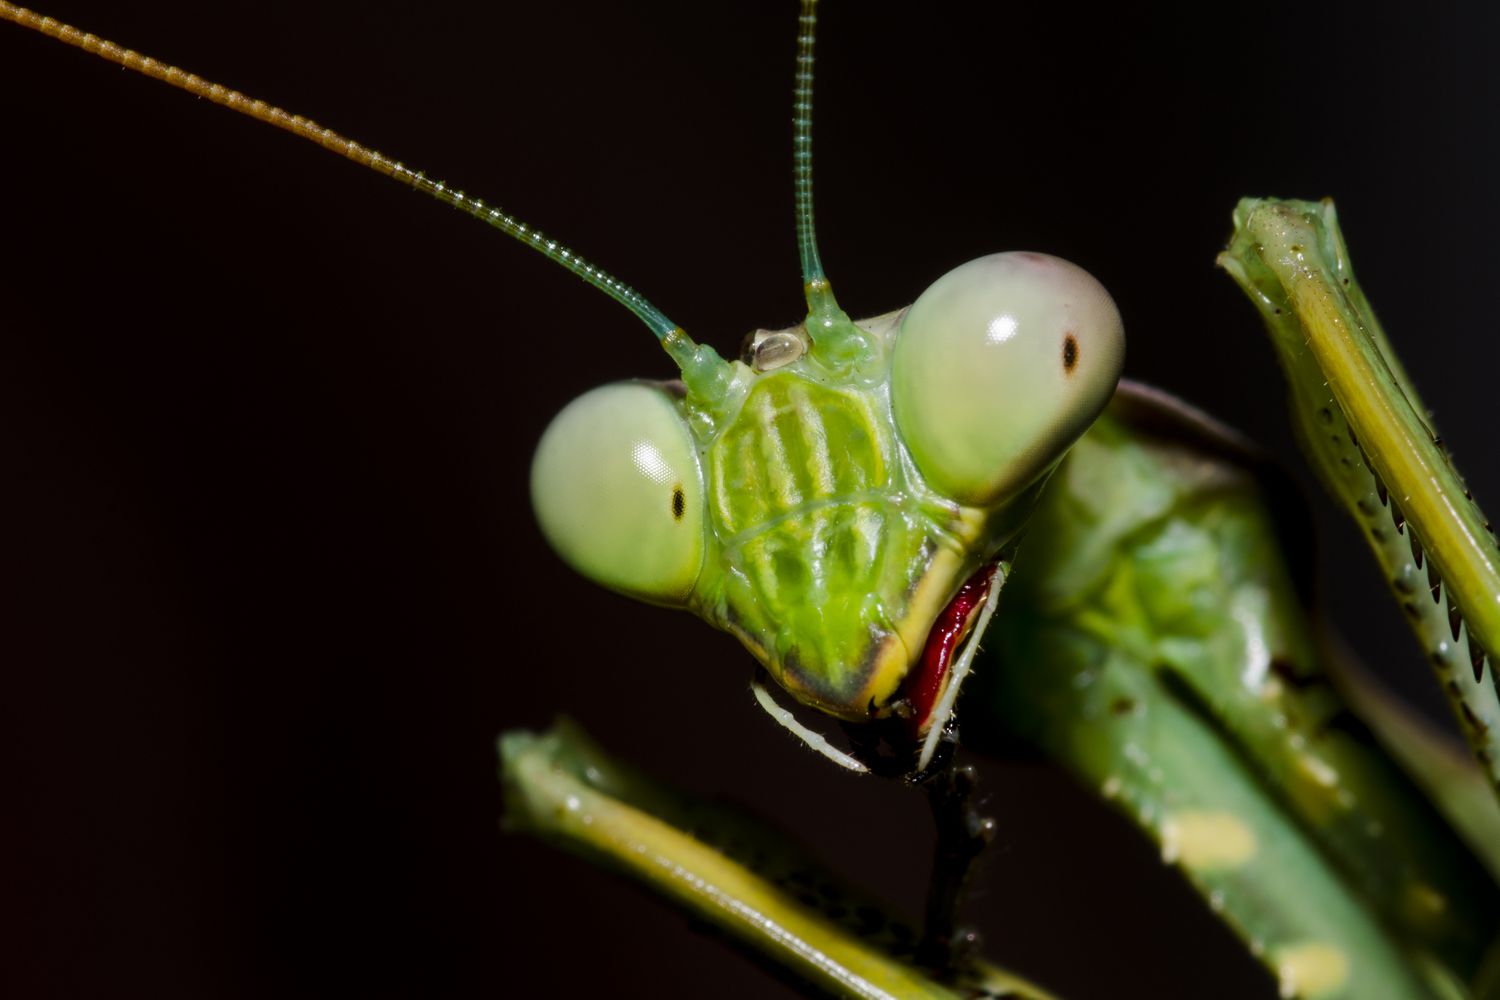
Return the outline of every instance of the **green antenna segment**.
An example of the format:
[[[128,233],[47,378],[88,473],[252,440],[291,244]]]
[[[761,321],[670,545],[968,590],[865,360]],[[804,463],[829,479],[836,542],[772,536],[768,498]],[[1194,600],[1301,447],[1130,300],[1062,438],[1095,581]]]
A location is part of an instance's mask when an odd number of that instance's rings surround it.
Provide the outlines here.
[[[649,327],[678,366],[689,395],[713,409],[723,404],[729,393],[732,370],[712,347],[695,343],[685,332],[637,291],[600,269],[572,250],[505,212],[396,163],[386,160],[379,166],[371,166],[502,231],[557,263],[626,307]]]
[[[826,285],[826,278],[817,247],[813,206],[812,162],[812,124],[814,69],[814,50],[817,22],[816,12],[817,0],[802,0],[797,47],[796,67],[794,79],[793,150],[796,229],[799,253],[805,286]]]
[[[502,210],[397,163],[387,160],[388,170],[373,163],[368,165],[501,231],[535,250],[548,259],[562,266],[589,284],[622,304],[646,324],[661,342],[675,331],[681,332],[675,323],[636,290],[598,267],[564,245]],[[385,160],[380,154],[371,151],[374,157]]]
[[[879,353],[870,337],[856,326],[838,305],[824,271],[817,246],[813,205],[812,156],[812,126],[817,0],[802,0],[797,43],[793,114],[793,157],[796,231],[804,283],[804,291],[809,312],[805,329],[821,357],[837,369],[860,366]]]

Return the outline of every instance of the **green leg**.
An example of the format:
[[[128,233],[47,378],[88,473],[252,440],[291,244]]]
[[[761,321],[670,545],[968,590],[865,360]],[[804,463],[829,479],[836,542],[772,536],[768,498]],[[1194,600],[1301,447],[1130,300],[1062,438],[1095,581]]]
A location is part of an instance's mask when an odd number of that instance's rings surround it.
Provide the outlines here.
[[[500,750],[507,828],[529,832],[614,869],[656,891],[684,913],[722,931],[752,953],[784,969],[816,995],[889,1000],[960,1000],[964,998],[1047,1000],[1046,993],[982,961],[955,973],[952,981],[939,982],[913,964],[918,937],[913,930],[750,819],[729,809],[693,800],[611,760],[570,723],[560,722],[548,733],[512,732],[501,737]]]
[[[1324,482],[1362,528],[1389,585],[1433,669],[1476,756],[1495,787],[1500,789],[1500,700],[1492,667],[1500,644],[1500,551],[1486,521],[1453,467],[1431,423],[1430,414],[1406,376],[1354,277],[1331,202],[1316,203],[1245,199],[1235,211],[1236,233],[1219,261],[1259,307],[1290,383],[1294,417],[1304,448]]]
[[[991,659],[964,703],[963,731],[971,743],[992,733],[1021,735],[1115,802],[1151,837],[1276,974],[1305,996],[1424,996],[1472,978],[1500,917],[1495,885],[1442,817],[1355,721],[1328,682],[1280,555],[1280,543],[1245,455],[1203,421],[1128,388],[1057,472],[1019,555],[990,644]]]

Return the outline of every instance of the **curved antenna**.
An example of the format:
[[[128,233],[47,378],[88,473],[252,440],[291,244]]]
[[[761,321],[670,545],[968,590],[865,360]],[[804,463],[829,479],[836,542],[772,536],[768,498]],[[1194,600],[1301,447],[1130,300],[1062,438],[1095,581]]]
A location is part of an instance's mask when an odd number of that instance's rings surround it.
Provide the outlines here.
[[[184,91],[293,134],[443,202],[503,232],[555,262],[626,307],[647,325],[681,368],[689,390],[712,400],[729,377],[728,367],[711,347],[696,345],[685,332],[640,293],[555,240],[504,211],[408,167],[312,121],[121,46],[67,24],[0,0],[0,20],[7,20]]]

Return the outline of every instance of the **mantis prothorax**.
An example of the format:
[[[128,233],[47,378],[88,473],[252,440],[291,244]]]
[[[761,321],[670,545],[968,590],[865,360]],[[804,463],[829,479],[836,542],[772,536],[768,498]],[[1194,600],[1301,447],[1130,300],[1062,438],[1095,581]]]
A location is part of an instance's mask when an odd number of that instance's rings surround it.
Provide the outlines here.
[[[81,206],[87,209],[86,219],[90,221],[84,230],[84,223],[80,223],[80,232],[86,232],[87,235],[79,235],[69,238],[71,246],[76,246],[85,240],[108,241],[107,235],[101,235],[101,231],[110,232],[110,226],[116,226],[126,232],[133,235],[147,227],[147,223],[150,219],[144,220],[144,222],[126,223],[123,226],[113,215],[113,211],[121,197],[112,193],[104,193],[104,195],[95,194],[95,204],[89,204],[89,199],[87,195],[81,196],[75,195],[75,192],[81,192],[81,190],[99,190],[97,186],[95,189],[84,189],[71,181],[68,183],[58,183],[56,188],[50,187],[43,181],[18,181],[17,186],[25,190],[45,190],[49,193],[54,192],[65,192],[69,195],[64,198],[56,198],[50,196],[44,200],[49,203],[46,212],[53,221],[52,225],[63,228],[63,223],[57,222],[57,218],[58,202],[80,202]],[[363,345],[367,343],[371,342],[371,332],[375,327],[374,322],[368,321],[360,321],[356,323],[359,333],[348,336],[336,333],[332,330],[320,331],[314,331],[314,333],[325,333],[339,338],[333,341],[335,344],[335,351],[342,351],[342,354],[337,354],[332,357],[327,358],[327,364],[322,361],[314,365],[314,370],[321,372],[334,368],[336,363],[343,363],[347,364],[350,359],[347,355],[351,352],[363,351]],[[445,265],[441,265],[441,267],[432,267],[431,270],[443,271],[444,279],[453,279],[448,282],[445,280],[439,280],[434,284],[440,287],[450,294],[440,295],[440,298],[453,298],[452,292],[453,286],[461,286],[466,289],[478,288],[478,278],[473,279],[453,277],[453,270]],[[191,196],[187,196],[187,202],[197,206],[199,214],[217,214],[223,202],[234,201],[235,198],[220,195],[218,199],[208,193],[202,193],[202,195]],[[1208,242],[1210,247],[1213,239],[1218,237],[1223,226],[1223,211],[1220,206],[1222,204],[1228,204],[1222,195],[1217,201],[1212,201],[1211,210],[1207,207],[1203,212],[1209,221],[1205,223],[1205,228],[1212,232],[1212,238]],[[164,204],[168,196],[165,192],[170,189],[176,184],[183,184],[187,182],[173,176],[179,172],[197,172],[195,171],[175,171],[171,168],[163,168],[163,166],[158,166],[151,173],[162,179],[163,186],[163,192],[158,195],[153,195],[153,201],[157,204]],[[996,210],[991,219],[985,219],[984,228],[990,229],[990,236],[981,241],[975,236],[975,250],[981,249],[981,247],[989,247],[995,245],[995,235],[993,235],[993,231],[1000,226],[1004,225],[1007,214],[1003,211]],[[777,144],[781,137],[781,129],[780,118],[784,113],[781,109],[780,101],[774,100],[769,100],[769,104],[774,105],[775,117],[777,120],[777,132],[769,145],[765,155],[769,162],[778,162],[778,153],[780,153],[780,145]],[[769,87],[776,88],[784,88],[784,60],[772,60],[772,58],[764,58],[756,61],[766,61],[766,63],[775,63],[771,68],[775,71],[766,73]],[[851,182],[845,177],[841,177],[826,167],[823,173],[823,189],[828,190],[837,190],[843,187],[848,190]],[[402,339],[401,334],[394,334],[388,337],[383,335],[383,339],[380,343],[386,343],[386,348],[380,348],[384,351],[399,352],[398,357],[406,358],[411,356],[410,351],[402,345]],[[90,16],[84,16],[82,12],[75,15],[67,15],[71,18],[101,30],[105,30],[114,36],[123,37],[132,37],[124,31],[117,28],[104,28],[104,25],[98,24],[98,18],[90,18]],[[646,364],[641,361],[634,363],[626,364],[615,361],[610,368],[610,376],[618,376],[622,373],[639,372],[645,372],[646,368]],[[1111,287],[1116,290],[1116,295],[1131,295],[1132,298],[1138,296],[1146,299],[1151,292],[1142,291],[1138,292],[1130,290],[1131,282],[1123,282],[1112,277],[1109,282]],[[1073,220],[1067,219],[1062,220],[1066,232],[1082,232],[1086,225],[1098,225],[1101,220],[1096,217],[1092,220],[1086,219]],[[404,276],[404,280],[410,277],[411,282],[415,283],[422,279],[419,277],[423,270],[429,270],[422,265],[412,264],[409,262],[398,270]],[[854,298],[858,292],[853,292],[845,291],[854,283],[859,282],[858,272],[859,268],[849,268],[854,272],[840,280],[840,291],[849,298]],[[493,354],[497,358],[501,357],[510,358],[512,364],[517,356],[516,353],[517,349],[512,340],[504,345],[496,345]],[[562,388],[562,390],[558,390],[558,397],[564,397],[591,381],[601,381],[600,376],[585,375],[570,388]],[[376,143],[379,145],[388,145],[393,148],[400,147],[404,150],[407,148],[417,148],[417,150],[425,150],[426,147],[418,142],[398,142],[382,141]],[[318,337],[313,334],[300,334],[296,338],[296,342],[300,349],[315,349],[310,346],[301,346],[304,345],[312,345]],[[1156,274],[1160,275],[1161,264],[1153,264],[1150,268],[1142,267],[1143,276],[1138,285],[1149,285],[1149,275]],[[763,317],[759,310],[753,309],[748,309],[745,313],[745,318],[742,324],[747,325],[754,324],[754,322],[763,322]],[[1095,184],[1095,192],[1106,192],[1107,188],[1106,183],[1116,183],[1108,178],[1102,176],[1095,173],[1094,180],[1088,182]],[[686,734],[691,731],[686,728],[684,723],[674,723],[673,728],[677,734],[689,744],[693,744],[693,738]],[[1203,316],[1208,315],[1208,310],[1198,310],[1194,315],[1196,317],[1191,325],[1194,331],[1200,331],[1203,327]],[[786,27],[778,22],[771,34],[774,39],[779,39],[784,51],[784,36],[786,36]],[[658,295],[663,295],[663,297],[669,297],[669,293],[661,289],[661,291],[656,291],[661,286],[657,279],[647,283],[645,279],[640,279],[640,283],[647,286]],[[157,280],[169,280],[169,277],[163,277],[173,273],[169,268],[163,268],[162,265],[156,265],[150,272],[157,275]],[[1296,187],[1296,189],[1305,189],[1309,184],[1275,183],[1271,181],[1266,181],[1259,186],[1272,187]],[[532,210],[527,213],[545,222],[558,216],[554,213],[549,213],[543,210]],[[540,406],[540,412],[535,413],[535,421],[540,421],[556,404],[554,401]],[[1025,222],[1025,218],[1017,221],[1017,228],[1030,228],[1040,229],[1043,224],[1040,220],[1034,223]],[[1465,448],[1461,440],[1457,448],[1462,457],[1464,453],[1479,454],[1479,451],[1475,444]],[[516,325],[531,330],[536,330],[543,327],[540,321],[523,321]],[[359,237],[350,240],[346,237],[339,237],[336,234],[333,238],[333,243],[345,243],[345,241],[371,241],[373,237]],[[1004,239],[1005,243],[1039,243],[1034,237],[1032,240],[1023,240],[1019,237],[1014,238],[1009,233]],[[149,45],[143,38],[140,42],[136,42],[142,48],[147,48],[151,51],[162,51],[163,55],[168,55],[172,53],[163,51],[157,45]],[[1118,228],[1112,235],[1112,239],[1117,245],[1123,243],[1130,247],[1130,241],[1125,240]],[[1225,295],[1220,301],[1224,304],[1224,312],[1228,312],[1236,307],[1231,304],[1233,300],[1229,295]],[[152,352],[147,348],[137,345],[130,345],[130,351],[140,352],[144,351],[148,354],[155,354],[160,358],[160,351]],[[1450,419],[1443,421],[1446,427],[1453,432],[1456,430],[1461,433],[1461,427],[1455,427],[1456,424],[1461,422]],[[375,279],[368,283],[377,286],[388,286],[395,282],[395,279],[386,280],[380,279]],[[28,158],[38,156],[45,142],[35,147],[28,148]],[[1186,237],[1174,237],[1173,242],[1181,251],[1183,245],[1191,242]],[[189,61],[189,58],[196,58],[196,49],[190,48],[183,48],[188,54],[181,57],[181,61]],[[1350,199],[1346,197],[1340,200],[1346,209],[1346,213],[1353,214],[1353,216],[1358,217],[1358,211],[1350,211]],[[191,346],[199,340],[194,337],[185,343],[172,342],[172,349],[180,348],[180,346]],[[1205,42],[1206,48],[1213,48],[1218,52],[1228,51],[1233,46],[1225,45],[1214,45],[1210,46]],[[724,654],[724,650],[723,646],[711,646],[712,655],[717,658]],[[276,336],[276,331],[269,327],[276,320],[271,318],[282,310],[277,310],[266,320],[267,330],[272,330],[272,336]],[[336,323],[333,317],[343,310],[342,308],[330,314],[330,318],[322,321],[324,325],[332,325]],[[687,319],[687,325],[696,328],[701,328],[705,327],[705,321],[691,321],[691,319]],[[255,363],[255,358],[252,358],[251,364],[248,364],[249,369],[261,369],[261,367],[270,367],[270,363],[262,364]],[[1085,63],[1089,60],[1067,60],[1071,70],[1076,70],[1080,63]],[[1210,276],[1205,268],[1203,272],[1203,281],[1207,286],[1214,282],[1214,277]],[[783,232],[778,231],[774,234],[778,239],[778,246],[784,246],[786,239]],[[1230,193],[1238,193],[1239,187],[1244,187],[1246,183],[1241,183],[1237,182],[1230,185]],[[1109,201],[1109,196],[1105,193],[1096,193],[1090,198],[1099,198],[1102,205],[1104,201]],[[726,341],[720,339],[720,345],[727,351],[732,345],[733,337]],[[338,175],[338,179],[334,183],[343,183],[351,172],[345,171]],[[145,186],[139,181],[130,181],[129,185],[130,189],[141,189]],[[903,144],[904,150],[909,151],[912,145],[921,145],[921,142],[913,142],[908,139]],[[314,200],[321,203],[318,206],[318,210],[323,211],[326,198],[320,195]],[[1183,199],[1177,203],[1182,205],[1182,201],[1190,201],[1195,207],[1199,207],[1199,201],[1195,201],[1185,194]],[[1332,181],[1326,183],[1320,182],[1314,185],[1314,189],[1325,189],[1331,185]],[[739,186],[735,184],[727,184],[722,181],[715,181],[714,187],[727,186],[732,186],[739,190]],[[1019,214],[1026,210],[1022,207],[1007,208],[1011,214]],[[471,369],[475,365],[471,363],[455,363],[461,369]],[[200,230],[194,239],[201,243],[202,238],[208,232],[203,229]],[[1110,118],[1109,112],[1105,111],[1097,111],[1097,118]],[[1386,294],[1381,294],[1380,300],[1387,311],[1391,310],[1391,306],[1386,306]],[[901,297],[895,297],[887,301],[882,301],[882,304],[897,304]],[[1060,239],[1061,243],[1070,243],[1078,237],[1069,236]],[[778,274],[782,274],[786,273],[786,267],[781,267],[770,268]],[[419,208],[414,207],[410,210],[414,217],[418,214],[426,214]],[[1139,57],[1142,63],[1149,63],[1149,58],[1141,57],[1138,55],[1133,55],[1130,60],[1134,60]],[[621,343],[628,339],[628,334],[620,334],[615,338]],[[539,708],[528,709],[535,715],[539,715],[544,714],[543,709]],[[57,298],[42,295],[39,300],[46,301],[58,301]],[[1286,150],[1278,150],[1278,156],[1282,157],[1286,160],[1289,155]],[[622,693],[613,700],[616,706],[622,705]],[[110,160],[111,169],[115,169],[116,172],[119,167],[117,160]],[[136,285],[144,285],[151,279],[145,279],[135,279]],[[1222,115],[1215,115],[1215,117],[1222,117],[1233,118],[1233,112],[1226,112]],[[1070,255],[1079,258],[1086,256],[1069,249]],[[178,358],[177,363],[189,364],[190,358]],[[706,708],[713,714],[718,714],[707,706],[697,705],[697,709],[701,710]],[[330,34],[330,39],[338,39],[343,36],[337,32]],[[186,405],[181,408],[174,409],[178,414],[182,414],[187,411]],[[249,129],[242,129],[243,135],[249,136],[255,130]],[[1279,409],[1272,403],[1263,403],[1267,409]],[[642,243],[642,238],[637,237],[633,237],[634,244],[637,246]],[[1371,270],[1370,265],[1365,264],[1365,272],[1367,280]],[[1278,396],[1274,391],[1265,390],[1265,396]],[[957,252],[953,254],[954,259],[961,258],[966,253]],[[556,655],[556,645],[548,646],[552,655]],[[1104,253],[1095,253],[1094,258],[1108,258]],[[1076,185],[1077,189],[1081,189],[1085,185],[1085,181],[1081,180]],[[849,250],[840,250],[841,255],[845,258],[850,254]],[[602,315],[606,315],[607,310],[600,306],[597,311]],[[205,121],[210,116],[205,112],[198,117]],[[790,310],[790,302],[796,297],[787,297],[787,310]],[[1378,282],[1372,282],[1379,288],[1385,289],[1385,284]],[[389,223],[382,221],[381,228],[386,229],[390,228]],[[657,647],[651,650],[660,658],[660,648]],[[1129,46],[1124,46],[1125,51],[1135,51],[1139,52],[1139,49],[1134,49]],[[13,87],[9,89],[14,93],[20,93],[20,87]],[[364,370],[362,365],[355,369],[366,373],[366,378],[369,378],[368,372]],[[636,357],[648,357],[648,352],[642,351]],[[394,430],[402,424],[393,424],[386,430]],[[447,225],[446,220],[440,220],[440,223],[431,223],[435,226],[439,225]],[[945,216],[946,213],[939,208],[935,212],[941,216]],[[1164,334],[1163,340],[1168,340],[1172,339],[1172,334]],[[243,265],[234,265],[233,270],[243,270]],[[1369,244],[1371,239],[1367,237],[1362,240],[1362,244]],[[539,705],[544,702],[544,699],[539,699],[531,705]],[[1130,183],[1136,183],[1136,177],[1130,174]],[[257,616],[257,622],[263,622],[266,616]],[[333,250],[329,249],[323,256],[332,256]],[[1194,260],[1199,259],[1198,253],[1190,253]],[[837,274],[843,274],[844,268],[838,266]],[[1244,418],[1236,417],[1236,421],[1240,423],[1245,423]],[[1214,317],[1216,320],[1220,314],[1220,310],[1215,310]],[[126,345],[121,343],[120,353],[123,354]],[[1334,187],[1338,192],[1343,193],[1344,187]],[[963,63],[962,58],[956,58],[953,63]],[[258,423],[257,427],[264,431],[264,423]],[[1214,58],[1227,58],[1226,55],[1217,54]],[[297,99],[297,105],[303,106],[303,99]],[[440,156],[434,156],[434,162],[445,158]],[[282,649],[293,644],[294,643],[282,643]],[[80,72],[98,72],[98,70],[80,70]],[[1459,322],[1452,322],[1447,325],[1464,325]],[[709,669],[707,668],[713,664],[703,664],[703,670]],[[383,393],[390,393],[390,388],[383,388]],[[495,267],[488,267],[487,271],[499,270]],[[1333,178],[1343,183],[1344,177]],[[560,700],[554,700],[548,705],[555,705]],[[1233,73],[1226,70],[1221,69],[1220,72],[1226,72],[1233,76]],[[1328,129],[1328,123],[1323,123],[1321,127]],[[269,268],[270,264],[264,264],[260,266],[264,268]],[[1185,291],[1181,293],[1185,295],[1190,295],[1191,291]],[[681,717],[681,712],[675,712],[675,717]],[[322,114],[319,117],[332,117],[332,115]],[[828,129],[824,130],[823,135],[828,136]],[[462,230],[462,226],[453,226],[453,228]],[[105,159],[101,155],[95,158],[99,160]],[[398,386],[395,391],[402,392],[401,387]],[[667,301],[676,301],[675,298],[667,298]],[[513,37],[513,34],[509,33],[504,35],[508,37]],[[769,747],[774,747],[774,742],[769,742]],[[446,57],[451,61],[455,60],[455,57]],[[233,361],[226,363],[224,367],[228,367]],[[177,114],[175,109],[168,114]],[[266,337],[267,333],[261,333],[261,337]],[[267,145],[273,144],[267,138]],[[1156,260],[1160,262],[1161,256],[1157,256]],[[1160,214],[1160,206],[1155,211]],[[419,223],[419,225],[429,225],[429,223]],[[1144,252],[1142,256],[1152,256]],[[1181,346],[1181,336],[1177,341]],[[540,562],[535,559],[527,562]],[[487,121],[492,120],[492,118],[483,118]],[[1098,217],[1098,213],[1084,213],[1087,214],[1094,214]],[[930,36],[921,36],[923,40]],[[167,103],[166,99],[162,99],[162,103]],[[423,153],[423,156],[429,156],[429,153]],[[1056,166],[1050,166],[1050,169],[1056,169]],[[205,211],[205,208],[211,208],[211,211]],[[123,243],[123,240],[117,240],[117,243]],[[256,372],[260,375],[264,375],[264,372]],[[735,687],[735,684],[729,684],[729,687]],[[871,103],[876,103],[876,100],[871,99]],[[679,640],[672,640],[674,645]],[[490,727],[493,727],[492,720],[490,720]],[[967,166],[962,169],[973,169]],[[48,312],[55,312],[55,310],[49,309]],[[519,618],[525,618],[525,615],[520,615]],[[1238,313],[1230,313],[1230,315],[1238,315]],[[558,117],[561,117],[561,112],[558,112]],[[452,160],[452,155],[446,158]],[[1353,171],[1343,171],[1352,174]],[[329,229],[324,229],[324,232],[329,232]],[[1407,238],[1407,243],[1410,243],[1410,238]],[[1157,289],[1151,289],[1158,294]],[[444,421],[444,426],[447,426],[447,421]],[[773,151],[769,146],[774,145]],[[944,42],[957,44],[958,42]],[[283,227],[289,223],[282,223]],[[698,241],[694,240],[694,247]],[[865,264],[861,260],[861,267]],[[465,294],[472,294],[472,292],[465,292]],[[269,298],[276,298],[274,294]],[[1178,331],[1178,333],[1185,333],[1185,331]],[[1428,382],[1422,382],[1423,385],[1428,384]],[[157,393],[162,390],[156,388]],[[1222,339],[1231,339],[1227,336]],[[748,191],[748,186],[743,188]],[[385,253],[390,256],[390,251]],[[1367,258],[1362,258],[1363,263]],[[305,359],[307,354],[302,354]],[[72,72],[71,66],[68,72]],[[541,75],[539,69],[537,75]],[[216,75],[222,75],[222,73],[216,73]],[[288,96],[288,100],[291,100],[291,96]],[[776,169],[772,165],[770,169]],[[1461,183],[1461,181],[1455,181],[1455,183]],[[1398,220],[1398,222],[1404,222],[1404,220]],[[935,270],[941,270],[941,268],[935,268]],[[486,281],[490,277],[486,275]],[[1120,291],[1123,287],[1126,291]],[[1141,342],[1137,338],[1136,343]],[[1199,355],[1201,361],[1203,355]],[[553,639],[555,639],[555,633],[553,633]],[[768,751],[768,753],[774,753],[774,751]],[[907,293],[906,298],[911,296]],[[1196,395],[1202,397],[1201,393]],[[1088,204],[1095,204],[1092,201]],[[835,33],[833,37],[838,37]],[[1068,226],[1073,226],[1073,228],[1068,228]],[[479,237],[474,237],[476,241]],[[158,302],[160,297],[156,297]],[[221,374],[219,378],[224,378]],[[601,256],[596,253],[595,256]],[[1493,489],[1490,494],[1493,495]],[[832,178],[828,176],[832,174]],[[34,245],[34,241],[30,243]]]

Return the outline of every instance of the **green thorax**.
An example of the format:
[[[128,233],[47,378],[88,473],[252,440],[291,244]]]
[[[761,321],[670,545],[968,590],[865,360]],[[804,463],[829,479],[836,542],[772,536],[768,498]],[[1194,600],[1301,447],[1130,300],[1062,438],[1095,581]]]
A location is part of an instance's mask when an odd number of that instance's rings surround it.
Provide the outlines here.
[[[995,733],[1033,743],[1137,822],[1273,968],[1285,977],[1300,944],[1315,940],[1330,954],[1355,956],[1328,997],[1427,996],[1411,985],[1404,951],[1430,954],[1467,979],[1495,932],[1500,906],[1494,883],[1418,789],[1364,729],[1340,697],[1283,553],[1290,551],[1270,505],[1279,476],[1245,446],[1201,415],[1150,390],[1123,385],[1109,411],[1074,447],[1055,475],[1029,526],[1026,554],[1008,582],[969,704],[984,707],[987,725],[968,728],[982,750]]]
[[[768,371],[737,361],[728,400],[713,413],[689,413],[704,473],[709,531],[703,569],[690,604],[706,621],[739,637],[776,680],[798,700],[844,719],[865,720],[887,713],[912,662],[920,655],[933,621],[963,583],[1007,539],[1010,520],[994,510],[965,506],[938,494],[925,483],[894,428],[889,391],[890,347],[898,313],[858,323],[869,345],[864,357],[832,367],[815,351]],[[800,328],[772,336],[806,339]],[[1028,506],[1014,500],[1005,510]]]

